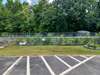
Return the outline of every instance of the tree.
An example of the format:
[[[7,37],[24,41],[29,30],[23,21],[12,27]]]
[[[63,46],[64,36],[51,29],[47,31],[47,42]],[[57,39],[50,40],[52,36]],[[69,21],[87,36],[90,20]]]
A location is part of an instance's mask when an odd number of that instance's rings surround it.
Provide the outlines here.
[[[87,30],[93,32],[100,31],[100,1],[98,0],[98,2],[95,0],[55,0],[51,3],[48,2],[48,0],[38,0],[40,1],[36,4],[30,6],[27,2],[21,3],[20,4],[20,0],[14,0],[16,1],[10,0],[6,0],[9,1],[5,4],[2,4],[2,0],[0,0],[0,33],[4,32],[13,33],[23,33],[44,32],[75,32],[79,30]]]
[[[100,32],[100,0],[97,2],[97,31]]]
[[[34,28],[36,32],[42,32],[46,30],[42,28],[43,26],[43,22],[44,24],[43,20],[44,14],[45,16],[45,11],[47,10],[48,6],[48,1],[46,0],[40,0],[38,4],[33,7],[34,16],[35,28]]]
[[[65,17],[65,21],[68,22],[64,24],[66,25],[63,25],[65,27],[66,26],[66,30],[68,31],[72,31],[85,30],[89,30],[90,24],[89,25],[88,21],[90,18],[87,18],[87,14],[88,16],[89,17],[91,16],[92,19],[95,19],[95,15],[93,18],[94,13],[92,16],[92,12],[93,14],[95,10],[93,4],[94,6],[95,2],[94,0],[55,0],[53,4],[54,4],[55,8],[59,9],[58,10],[57,12],[58,16],[62,14],[63,14],[64,17],[65,15],[64,19]]]

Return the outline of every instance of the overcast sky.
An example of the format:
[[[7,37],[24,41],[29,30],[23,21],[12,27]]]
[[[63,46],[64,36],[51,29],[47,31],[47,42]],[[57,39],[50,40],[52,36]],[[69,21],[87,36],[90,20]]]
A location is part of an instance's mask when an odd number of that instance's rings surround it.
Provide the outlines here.
[[[38,0],[31,0],[33,4],[34,2],[34,4],[37,3]],[[3,0],[3,4],[5,4],[7,1],[8,0]],[[28,0],[19,0],[22,2],[26,1]],[[54,1],[52,0],[48,1],[50,2]]]
[[[30,0],[34,3],[37,3],[38,0]],[[5,4],[7,1],[8,0],[3,0],[3,4]],[[23,2],[28,0],[19,0],[22,2]]]

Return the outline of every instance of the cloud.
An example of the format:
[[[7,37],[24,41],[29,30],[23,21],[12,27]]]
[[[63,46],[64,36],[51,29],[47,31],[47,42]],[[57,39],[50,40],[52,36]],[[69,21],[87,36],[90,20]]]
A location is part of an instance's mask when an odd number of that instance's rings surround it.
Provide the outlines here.
[[[52,3],[53,1],[54,0],[49,0],[49,3]]]
[[[27,2],[30,4],[28,5],[32,5],[32,1],[31,0],[27,0]]]

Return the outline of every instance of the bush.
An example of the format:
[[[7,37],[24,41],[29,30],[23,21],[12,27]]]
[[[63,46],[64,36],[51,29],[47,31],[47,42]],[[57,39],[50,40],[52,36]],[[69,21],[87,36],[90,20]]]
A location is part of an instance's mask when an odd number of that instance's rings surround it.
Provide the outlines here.
[[[53,37],[55,38],[49,37],[34,37],[32,38],[17,38],[17,43],[25,41],[27,42],[27,45],[83,45],[90,44],[94,43],[92,44],[96,43],[96,44],[100,42],[100,39],[96,39],[84,38],[71,38],[57,37]]]

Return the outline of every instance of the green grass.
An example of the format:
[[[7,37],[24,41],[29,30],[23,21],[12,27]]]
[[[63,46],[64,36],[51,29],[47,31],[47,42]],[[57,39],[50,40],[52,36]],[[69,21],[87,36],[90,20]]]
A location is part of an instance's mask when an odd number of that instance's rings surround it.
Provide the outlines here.
[[[96,46],[100,48],[100,45],[96,45]]]
[[[25,56],[30,55],[28,56],[42,55],[70,55],[68,54],[73,55],[82,55],[80,54],[85,55],[99,55],[100,54],[100,50],[96,51],[97,50],[92,50],[84,48],[81,46],[9,46],[3,49],[0,49],[0,56]]]

